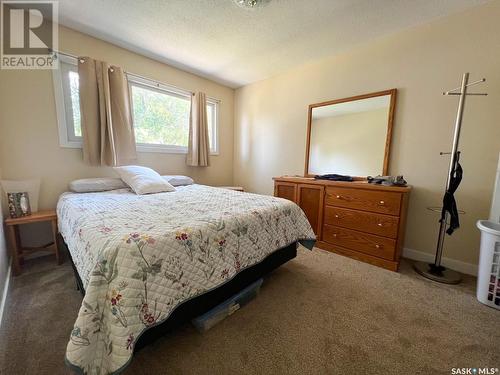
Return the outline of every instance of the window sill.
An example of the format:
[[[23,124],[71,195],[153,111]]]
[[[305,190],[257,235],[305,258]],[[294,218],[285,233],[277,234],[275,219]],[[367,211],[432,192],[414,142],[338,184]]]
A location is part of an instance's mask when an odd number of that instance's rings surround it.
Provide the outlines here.
[[[136,147],[137,152],[144,153],[158,153],[181,154],[187,154],[187,148],[183,147],[168,146],[150,145],[141,144],[137,144]]]
[[[142,153],[155,153],[176,154],[187,154],[187,149],[182,147],[167,147],[151,145],[137,145],[136,148],[137,152]],[[64,148],[82,148],[82,142],[78,141],[67,141],[59,145]],[[209,156],[219,156],[219,151],[210,151]]]

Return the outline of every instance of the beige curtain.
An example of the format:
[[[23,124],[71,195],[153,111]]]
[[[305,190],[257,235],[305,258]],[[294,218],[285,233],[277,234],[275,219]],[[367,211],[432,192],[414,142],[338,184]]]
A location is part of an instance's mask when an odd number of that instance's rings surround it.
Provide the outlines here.
[[[78,60],[80,106],[83,146],[83,153],[84,161],[92,165],[102,165],[115,166],[130,163],[136,159],[135,137],[133,127],[127,79],[124,72],[120,67],[112,66],[104,62],[85,57]]]
[[[209,166],[209,149],[208,126],[206,106],[206,94],[200,92],[192,97],[190,122],[187,161],[187,165],[192,166]]]

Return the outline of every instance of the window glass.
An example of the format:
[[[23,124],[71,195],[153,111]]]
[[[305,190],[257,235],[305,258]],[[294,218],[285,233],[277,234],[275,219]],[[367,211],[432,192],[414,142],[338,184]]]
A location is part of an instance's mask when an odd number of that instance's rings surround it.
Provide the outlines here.
[[[190,106],[191,105],[190,98],[171,93],[164,92],[146,87],[133,84],[131,87],[132,96],[133,118],[136,140],[140,144],[167,145],[187,147],[188,143]]]

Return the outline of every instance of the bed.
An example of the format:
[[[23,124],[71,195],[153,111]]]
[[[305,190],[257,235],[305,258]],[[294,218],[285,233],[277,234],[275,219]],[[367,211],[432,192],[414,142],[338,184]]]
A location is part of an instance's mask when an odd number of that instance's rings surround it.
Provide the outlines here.
[[[77,277],[85,294],[66,350],[66,363],[76,372],[88,374],[109,374],[121,372],[131,360],[134,350],[172,326],[212,307],[243,287],[295,256],[297,242],[311,249],[316,238],[303,211],[296,204],[283,199],[240,192],[194,184],[177,188],[175,192],[146,195],[137,195],[127,189],[95,193],[65,193],[60,197],[57,208],[59,230],[63,241],[69,252]]]

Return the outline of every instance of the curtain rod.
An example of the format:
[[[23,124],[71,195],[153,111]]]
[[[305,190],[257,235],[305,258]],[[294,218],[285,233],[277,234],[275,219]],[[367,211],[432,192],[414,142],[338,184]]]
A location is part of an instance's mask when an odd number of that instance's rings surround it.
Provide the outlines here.
[[[130,76],[136,77],[137,78],[154,82],[155,84],[159,86],[160,85],[173,88],[177,90],[187,92],[194,96],[195,94],[193,91],[189,90],[173,85],[164,83],[154,79],[137,74],[126,71],[125,73]],[[49,48],[49,52],[54,53],[57,57],[57,55],[61,55],[76,59],[80,61],[81,62],[83,62],[81,57],[68,53],[63,52],[54,50]],[[207,99],[214,101],[218,103],[222,103],[220,99],[213,98],[211,97],[207,97]]]

